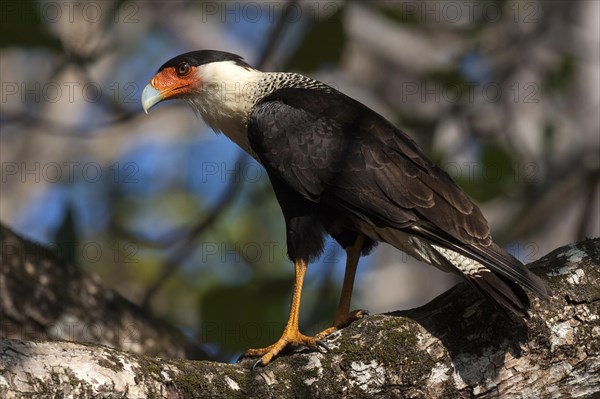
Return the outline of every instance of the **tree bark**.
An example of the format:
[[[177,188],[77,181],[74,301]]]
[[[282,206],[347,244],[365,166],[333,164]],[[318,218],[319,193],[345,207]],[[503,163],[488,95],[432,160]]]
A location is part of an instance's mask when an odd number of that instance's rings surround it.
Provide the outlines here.
[[[66,340],[113,347],[134,353],[171,358],[208,359],[201,347],[187,338],[176,329],[153,319],[144,310],[113,291],[102,286],[99,277],[85,272],[76,265],[65,261],[53,251],[19,236],[0,223],[0,338],[10,338],[24,340]]]
[[[560,248],[528,266],[550,283],[555,296],[547,303],[532,298],[531,318],[525,322],[511,321],[494,307],[483,300],[466,284],[459,285],[422,307],[414,310],[365,317],[327,338],[328,352],[301,350],[278,357],[264,368],[250,370],[253,360],[245,359],[235,365],[203,361],[163,359],[123,351],[128,347],[109,348],[101,345],[59,341],[33,341],[29,338],[0,340],[0,398],[36,397],[169,398],[239,397],[274,398],[299,397],[321,397],[480,398],[594,398],[600,396],[600,240],[595,238]],[[1,273],[3,309],[12,276]],[[6,262],[3,231],[3,269]],[[99,308],[106,303],[96,302]],[[110,308],[118,314],[121,310]]]

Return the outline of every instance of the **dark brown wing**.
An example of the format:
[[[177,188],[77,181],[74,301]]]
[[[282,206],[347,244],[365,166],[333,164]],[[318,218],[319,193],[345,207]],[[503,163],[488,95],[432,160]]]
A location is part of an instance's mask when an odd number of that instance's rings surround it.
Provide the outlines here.
[[[480,211],[448,175],[432,163],[409,137],[378,114],[356,101],[336,91],[297,89],[280,89],[255,106],[249,120],[249,134],[250,144],[271,176],[276,176],[304,198],[344,212],[377,229],[395,229],[450,249],[478,262],[511,281],[517,281],[544,297],[548,292],[543,283],[536,278],[519,261],[492,243],[487,222]],[[399,243],[389,242],[400,248],[407,248]]]
[[[301,89],[281,89],[256,106],[250,118],[250,142],[266,167],[274,171],[301,195],[313,201],[338,201],[341,207],[373,223],[403,228],[417,222],[426,223],[449,234],[462,242],[484,245],[490,244],[488,224],[478,209],[448,175],[430,162],[420,149],[410,138],[372,110],[340,93]]]

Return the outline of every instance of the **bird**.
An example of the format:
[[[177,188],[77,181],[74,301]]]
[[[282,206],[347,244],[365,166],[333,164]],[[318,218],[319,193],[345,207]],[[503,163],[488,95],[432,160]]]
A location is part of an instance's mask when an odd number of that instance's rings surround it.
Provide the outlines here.
[[[217,50],[198,50],[179,55],[165,62],[143,90],[140,102],[145,112],[163,100],[182,99],[217,133],[223,133],[264,167],[285,220],[287,253],[294,265],[295,275],[288,321],[280,338],[269,347],[245,351],[245,356],[259,357],[254,366],[265,366],[287,346],[326,347],[322,339],[364,316],[363,310],[349,310],[359,257],[368,254],[379,242],[385,242],[423,262],[463,277],[477,291],[503,311],[522,320],[527,319],[530,302],[523,286],[542,299],[548,299],[552,294],[547,284],[531,272],[518,260],[492,241],[489,225],[479,208],[449,176],[431,161],[413,139],[375,111],[328,85],[301,74],[290,72],[265,72],[255,69],[239,55]],[[346,263],[340,298],[331,326],[314,336],[303,335],[299,330],[299,314],[303,282],[308,266],[320,256],[327,236],[331,236],[346,251]]]

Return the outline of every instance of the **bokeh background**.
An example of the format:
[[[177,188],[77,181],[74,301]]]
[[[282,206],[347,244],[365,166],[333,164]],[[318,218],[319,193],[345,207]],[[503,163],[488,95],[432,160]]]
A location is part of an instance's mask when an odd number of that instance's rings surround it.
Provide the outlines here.
[[[283,219],[263,169],[222,135],[215,135],[183,103],[164,103],[145,116],[138,101],[145,85],[164,61],[182,52],[198,49],[218,49],[237,53],[264,70],[298,71],[322,80],[375,109],[412,136],[479,204],[491,225],[495,240],[524,262],[534,261],[560,245],[599,235],[600,117],[600,2],[593,0],[565,1],[454,0],[444,1],[110,1],[1,1],[0,6],[0,157],[1,167],[0,220],[23,235],[55,247],[67,259],[100,276],[105,284],[205,345],[218,359],[231,360],[244,348],[268,345],[279,336],[287,316],[293,270],[286,256]],[[381,312],[419,306],[450,287],[456,280],[383,244],[371,255],[361,261],[352,306]],[[328,326],[337,303],[343,272],[344,252],[330,241],[321,259],[309,268],[300,325],[309,334]]]

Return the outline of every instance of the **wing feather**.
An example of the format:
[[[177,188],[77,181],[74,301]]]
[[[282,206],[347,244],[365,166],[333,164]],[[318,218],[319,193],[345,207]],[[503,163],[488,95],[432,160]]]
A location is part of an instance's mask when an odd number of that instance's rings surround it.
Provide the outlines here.
[[[249,119],[250,144],[264,165],[305,198],[315,202],[341,202],[345,209],[366,218],[373,223],[386,223],[399,228],[417,220],[428,224],[430,228],[445,231],[458,240],[470,244],[487,245],[491,242],[488,224],[479,210],[445,172],[430,162],[413,140],[376,113],[359,103],[337,92],[324,92],[302,89],[280,89],[256,106]]]
[[[275,92],[254,107],[248,121],[250,145],[270,174],[277,177],[304,198],[355,218],[375,229],[399,229],[455,251],[482,264],[508,281],[516,281],[543,297],[549,296],[549,291],[543,282],[532,274],[517,260],[492,242],[488,225],[480,210],[452,180],[449,176],[430,161],[412,139],[369,108],[336,91],[322,91],[302,89],[282,89]],[[501,291],[510,287],[502,287],[497,293],[514,303],[515,297]],[[389,242],[399,248],[406,249],[406,243]],[[488,285],[492,282],[491,276],[481,279]]]

